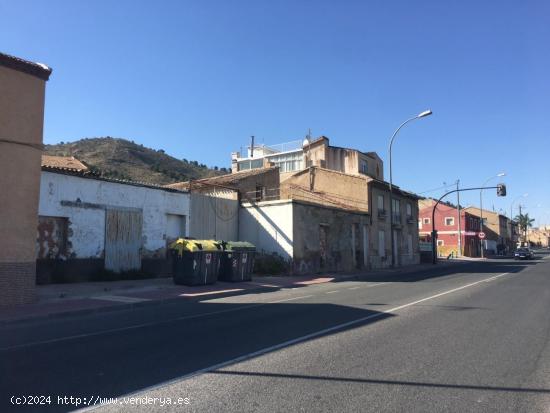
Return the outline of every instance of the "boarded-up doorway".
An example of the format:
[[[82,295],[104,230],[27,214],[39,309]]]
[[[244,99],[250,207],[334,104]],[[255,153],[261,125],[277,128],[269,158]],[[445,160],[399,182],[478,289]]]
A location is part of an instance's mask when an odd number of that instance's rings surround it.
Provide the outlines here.
[[[136,210],[106,209],[105,262],[105,268],[109,270],[117,272],[141,269],[141,258],[140,254],[142,239],[142,211]]]

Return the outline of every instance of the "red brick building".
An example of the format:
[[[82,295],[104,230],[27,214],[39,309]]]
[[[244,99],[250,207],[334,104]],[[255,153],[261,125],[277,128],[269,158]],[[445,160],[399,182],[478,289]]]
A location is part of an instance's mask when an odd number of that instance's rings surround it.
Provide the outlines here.
[[[458,211],[455,205],[440,203],[436,209],[435,216],[436,229],[438,233],[437,239],[438,253],[441,256],[446,256],[452,253],[456,256],[458,252],[458,238],[459,228]],[[475,257],[480,256],[480,244],[478,236],[480,228],[480,218],[461,209],[460,229],[461,243],[461,256]],[[433,229],[432,220],[432,211],[436,201],[432,200],[424,200],[420,202],[419,211],[419,232],[420,240],[426,242],[431,242],[431,233]]]

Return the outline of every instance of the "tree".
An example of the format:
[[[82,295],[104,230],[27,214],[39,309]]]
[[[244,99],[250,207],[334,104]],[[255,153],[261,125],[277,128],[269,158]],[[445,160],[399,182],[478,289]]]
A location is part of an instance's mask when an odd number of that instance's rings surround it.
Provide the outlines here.
[[[520,230],[520,232],[524,234],[524,240],[527,240],[527,230],[532,227],[534,222],[535,222],[535,219],[530,218],[528,213],[524,214],[520,214],[515,217],[515,219],[518,223]]]

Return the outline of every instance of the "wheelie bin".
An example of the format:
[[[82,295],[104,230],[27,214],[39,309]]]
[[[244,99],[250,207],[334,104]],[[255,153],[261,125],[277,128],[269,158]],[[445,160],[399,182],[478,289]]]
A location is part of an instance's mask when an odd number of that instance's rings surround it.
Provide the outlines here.
[[[229,281],[233,282],[242,281],[250,281],[252,278],[252,274],[254,266],[254,261],[256,249],[254,245],[248,242],[233,242],[220,242],[223,249],[221,260],[219,275],[218,279],[224,281]]]
[[[215,283],[218,275],[222,248],[220,244],[211,240],[188,240],[181,238],[171,244],[173,279],[175,284],[184,285],[203,285]]]

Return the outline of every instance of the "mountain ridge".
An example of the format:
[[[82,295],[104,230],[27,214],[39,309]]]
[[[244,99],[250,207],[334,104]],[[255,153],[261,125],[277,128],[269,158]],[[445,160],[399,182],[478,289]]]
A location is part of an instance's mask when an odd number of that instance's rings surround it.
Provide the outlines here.
[[[167,154],[162,149],[156,150],[127,139],[108,137],[83,138],[72,142],[61,142],[57,144],[44,145],[44,153],[48,155],[63,156],[73,156],[84,163],[93,171],[105,177],[162,185],[178,182],[205,178],[230,173],[229,169],[216,167],[210,168],[196,161],[189,161],[185,159],[178,159]]]

